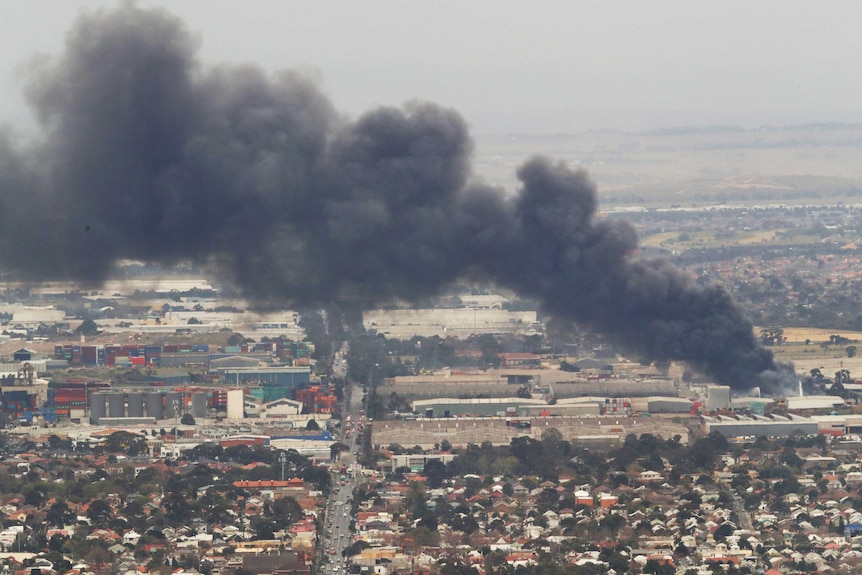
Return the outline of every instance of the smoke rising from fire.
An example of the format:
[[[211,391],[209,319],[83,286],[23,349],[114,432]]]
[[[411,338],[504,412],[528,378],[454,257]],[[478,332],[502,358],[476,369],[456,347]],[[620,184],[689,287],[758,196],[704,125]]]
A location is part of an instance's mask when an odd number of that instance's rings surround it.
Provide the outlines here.
[[[83,16],[71,29],[64,54],[33,66],[26,93],[42,128],[42,141],[20,147],[8,133],[0,137],[0,262],[30,280],[69,279],[92,283],[104,280],[117,259],[139,259],[169,265],[180,261],[217,262],[220,271],[253,299],[315,303],[341,297],[422,297],[463,276],[484,277],[541,300],[548,312],[596,327],[651,360],[683,360],[720,382],[745,390],[758,384],[766,391],[778,389],[794,376],[755,340],[751,323],[721,287],[700,287],[667,261],[632,259],[638,238],[628,222],[596,218],[596,189],[584,173],[539,157],[526,162],[518,171],[522,186],[516,198],[470,180],[471,142],[465,122],[457,112],[424,102],[373,110],[352,122],[342,118],[314,83],[297,74],[268,75],[254,66],[203,67],[196,59],[196,43],[180,21],[164,12],[128,6]]]

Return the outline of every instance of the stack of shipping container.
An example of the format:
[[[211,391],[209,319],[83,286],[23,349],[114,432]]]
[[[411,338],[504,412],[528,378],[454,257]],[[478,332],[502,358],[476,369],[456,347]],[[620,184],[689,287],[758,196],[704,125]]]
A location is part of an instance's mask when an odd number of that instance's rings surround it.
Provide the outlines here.
[[[65,382],[49,382],[48,386],[46,407],[54,411],[59,418],[68,417],[78,415],[89,407],[89,394],[95,391],[100,391],[110,387],[110,383],[79,381],[67,381]]]
[[[94,366],[127,367],[135,365],[150,365],[158,367],[162,355],[189,353],[210,353],[210,346],[206,344],[153,344],[149,345],[129,344],[108,344],[106,345],[56,345],[54,352],[54,359],[67,361],[70,366]],[[244,344],[237,346],[225,346],[216,357],[244,353],[268,353],[284,361],[290,361],[298,365],[306,365],[315,347],[309,342],[274,341],[270,342]]]
[[[25,411],[30,411],[34,409],[36,404],[36,396],[27,390],[10,390],[8,389],[2,392],[2,405],[4,410],[8,411],[12,411],[18,414]]]
[[[631,414],[631,402],[629,399],[615,398],[605,398],[603,408],[600,410],[603,415],[627,415]]]
[[[337,403],[337,397],[331,394],[328,389],[321,386],[313,386],[306,389],[297,389],[295,393],[296,400],[302,402],[308,413],[332,413],[334,407]]]

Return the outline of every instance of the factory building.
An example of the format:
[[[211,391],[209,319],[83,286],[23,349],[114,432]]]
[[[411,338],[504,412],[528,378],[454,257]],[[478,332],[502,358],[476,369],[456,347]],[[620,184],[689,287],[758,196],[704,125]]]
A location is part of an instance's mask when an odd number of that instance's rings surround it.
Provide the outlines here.
[[[543,405],[521,405],[518,410],[530,417],[565,416],[586,417],[594,417],[601,414],[605,406],[605,398],[572,398],[558,401],[551,405],[547,404]]]
[[[708,411],[714,411],[722,409],[728,409],[731,404],[731,392],[729,386],[715,385],[708,385],[706,388],[706,394],[704,408]]]
[[[812,396],[790,397],[785,398],[785,405],[788,410],[831,410],[844,407],[845,403],[844,399],[838,396],[824,395],[810,395]]]
[[[396,310],[367,310],[363,312],[363,324],[367,331],[374,331],[394,338],[409,339],[415,336],[453,336],[464,337],[474,334],[524,333],[529,330],[541,329],[541,325],[537,323],[537,313],[533,311],[510,311],[498,308],[461,307],[463,308],[448,308]]]
[[[646,398],[623,398],[600,396],[587,396],[558,399],[551,403],[541,399],[524,399],[512,397],[472,399],[439,398],[423,400],[417,400],[412,403],[414,414],[420,417],[455,417],[467,415],[484,417],[493,416],[544,417],[553,416],[567,416],[596,417],[602,415],[610,415],[629,416],[636,412],[675,413],[690,413],[693,404],[690,399],[658,396]]]
[[[413,411],[421,417],[433,418],[438,417],[446,418],[470,415],[475,416],[527,416],[531,408],[548,409],[548,404],[542,399],[525,399],[513,397],[505,398],[481,398],[465,399],[443,398],[424,400],[417,400],[412,403]]]
[[[281,419],[294,416],[302,413],[303,405],[301,402],[292,400],[286,398],[282,398],[262,405],[260,411],[260,417],[267,419]]]
[[[534,385],[549,389],[552,396],[558,399],[594,396],[624,398],[658,396],[678,398],[679,394],[671,379],[648,379],[609,378],[600,380],[584,379],[582,375],[554,369],[524,369],[513,368],[474,372],[450,371],[443,373],[387,378],[377,392],[384,395],[394,392],[406,400],[444,397],[485,396],[495,398],[512,397],[517,386]]]
[[[655,413],[691,413],[693,402],[687,398],[683,398],[656,396],[642,398],[636,398],[632,401],[633,409],[638,412]]]
[[[703,415],[703,431],[708,434],[715,431],[726,437],[745,437],[749,436],[758,437],[762,436],[769,437],[787,437],[795,434],[814,435],[818,433],[818,422],[812,419],[796,415],[781,416],[777,415],[765,416],[753,415],[749,417],[737,416],[733,417],[719,416],[711,417]]]
[[[438,454],[413,454],[391,455],[391,468],[393,472],[404,467],[408,468],[413,472],[422,472],[427,462],[433,460],[437,460],[447,464],[455,458],[455,454],[443,453]]]
[[[266,402],[287,397],[292,398],[297,390],[307,388],[311,382],[310,367],[306,366],[282,366],[278,367],[241,367],[221,368],[217,370],[223,383],[230,385],[251,387],[250,394]]]
[[[862,415],[854,414],[848,414],[846,415],[818,415],[810,416],[812,420],[818,423],[819,433],[833,436],[856,435],[862,435]]]

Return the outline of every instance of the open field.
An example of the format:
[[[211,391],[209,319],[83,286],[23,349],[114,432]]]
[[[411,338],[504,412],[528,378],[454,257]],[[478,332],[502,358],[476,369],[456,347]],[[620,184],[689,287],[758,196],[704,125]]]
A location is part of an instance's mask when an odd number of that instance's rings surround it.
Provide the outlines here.
[[[848,357],[846,349],[850,344],[862,348],[862,333],[830,329],[795,327],[784,327],[784,334],[787,338],[787,344],[770,348],[778,360],[793,362],[797,374],[807,374],[813,369],[820,369],[826,377],[830,377],[836,372],[842,369],[848,369],[854,377],[862,377],[862,354],[852,357]],[[829,336],[835,334],[849,339],[852,343],[824,346],[820,345],[829,342]],[[755,328],[755,333],[759,334],[761,328]],[[810,340],[810,344],[805,344],[805,339]]]
[[[829,341],[830,335],[840,335],[848,339],[862,342],[862,332],[843,331],[839,330],[815,328],[795,327],[784,327],[783,330],[788,343],[804,343],[806,339],[810,339],[812,343],[816,344]],[[760,332],[758,327],[757,333]]]

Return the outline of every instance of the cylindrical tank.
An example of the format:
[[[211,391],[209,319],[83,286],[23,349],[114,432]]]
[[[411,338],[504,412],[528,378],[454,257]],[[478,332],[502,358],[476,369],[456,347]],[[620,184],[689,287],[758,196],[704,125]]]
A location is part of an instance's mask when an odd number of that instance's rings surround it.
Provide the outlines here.
[[[106,396],[102,393],[94,393],[96,392],[90,394],[90,423],[94,425],[98,424],[100,419],[106,417]]]
[[[146,412],[147,416],[155,418],[156,420],[160,420],[164,419],[164,413],[162,399],[162,393],[158,392],[150,392],[146,394]]]
[[[128,417],[144,417],[144,408],[143,404],[144,400],[144,395],[141,393],[127,393],[128,411]]]
[[[178,392],[169,392],[166,394],[165,413],[165,419],[178,418],[182,412],[182,394]]]
[[[192,416],[196,418],[201,417],[206,417],[207,413],[207,394],[204,392],[194,392],[191,397],[191,410]]]
[[[125,393],[112,393],[108,395],[109,401],[108,412],[110,417],[114,418],[119,417],[125,417]]]

